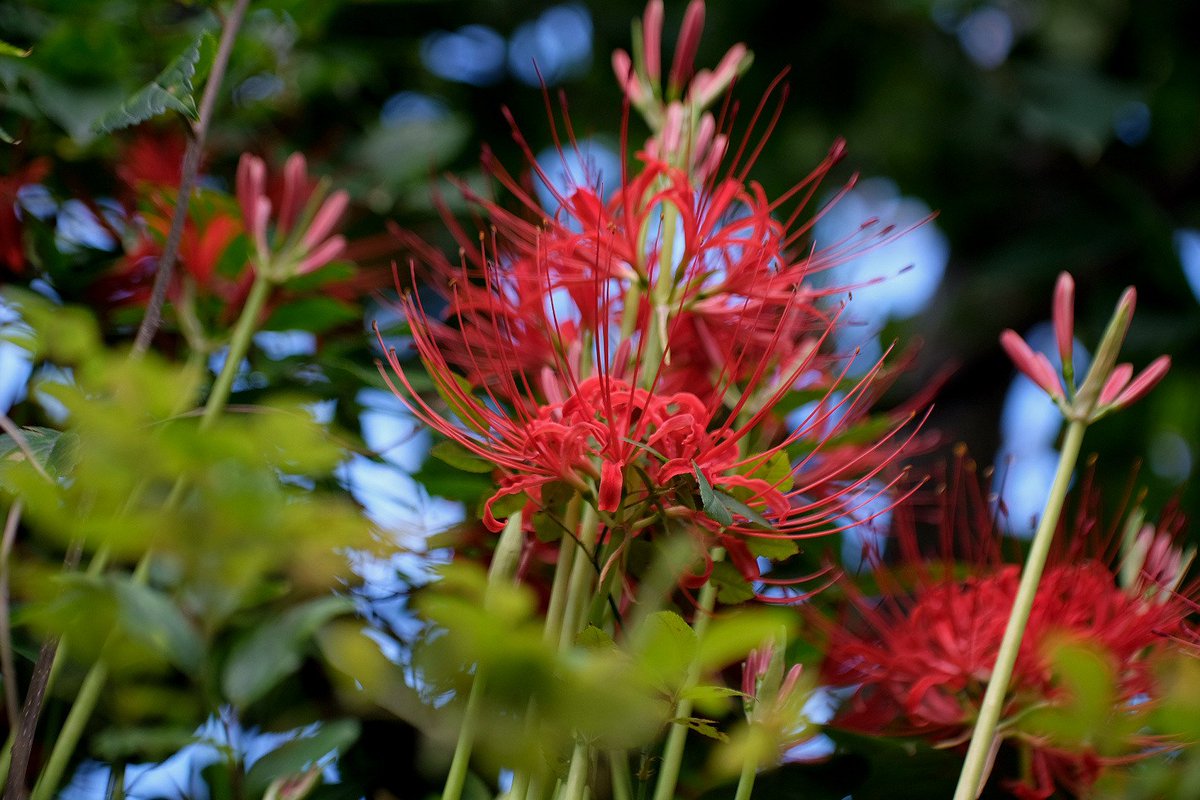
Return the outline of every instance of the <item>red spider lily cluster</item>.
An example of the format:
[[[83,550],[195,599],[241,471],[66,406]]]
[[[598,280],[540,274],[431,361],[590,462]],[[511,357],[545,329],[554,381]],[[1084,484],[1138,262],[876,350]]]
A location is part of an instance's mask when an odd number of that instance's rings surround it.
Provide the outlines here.
[[[960,468],[959,481],[943,494],[933,554],[922,552],[920,535],[910,514],[895,529],[898,557],[892,564],[877,559],[872,572],[878,593],[866,594],[847,583],[850,600],[840,621],[819,620],[829,637],[822,668],[822,679],[829,685],[854,689],[832,724],[840,728],[878,735],[923,738],[940,747],[961,744],[970,736],[1017,591],[1019,568],[1002,560],[996,512],[970,474]],[[1188,561],[1180,541],[1183,519],[1169,512],[1156,524],[1146,524],[1122,544],[1112,531],[1102,530],[1094,489],[1084,489],[1079,513],[1059,531],[1060,539],[1040,582],[1000,718],[1005,738],[1028,752],[1026,773],[1009,787],[1018,797],[1046,799],[1059,788],[1085,795],[1104,766],[1155,754],[1163,743],[1132,733],[1116,751],[1102,751],[1086,744],[1061,742],[1020,724],[1031,711],[1066,707],[1074,698],[1052,665],[1057,647],[1083,645],[1105,662],[1115,677],[1113,719],[1153,706],[1161,694],[1153,672],[1158,656],[1179,651],[1192,636],[1191,617],[1200,586],[1184,579]]]
[[[705,544],[721,543],[747,581],[763,581],[754,541],[799,539],[838,531],[855,508],[892,491],[899,475],[886,469],[911,435],[898,418],[888,434],[866,444],[842,445],[838,439],[869,411],[880,363],[855,382],[846,377],[853,355],[830,353],[827,342],[841,310],[828,299],[843,289],[814,289],[810,277],[895,234],[885,228],[823,250],[801,247],[813,221],[798,222],[814,192],[845,149],[839,141],[819,168],[776,201],[745,177],[754,157],[720,160],[729,134],[716,135],[706,106],[737,74],[727,66],[691,77],[691,52],[702,21],[702,3],[690,6],[666,98],[639,82],[636,99],[651,125],[663,125],[634,157],[635,169],[553,190],[555,207],[543,208],[524,185],[495,163],[488,166],[512,204],[466,192],[491,223],[487,234],[471,235],[447,219],[462,248],[457,266],[404,230],[396,232],[413,254],[414,282],[432,278],[446,304],[437,315],[419,295],[407,294],[401,302],[418,356],[440,391],[440,403],[418,394],[400,353],[388,349],[389,384],[423,422],[497,469],[498,487],[484,506],[483,521],[493,531],[501,530],[498,502],[516,495],[529,513],[555,512],[544,489],[563,484],[597,511],[604,530],[642,536],[681,523]],[[653,80],[659,66],[648,44],[646,58],[628,80]],[[647,44],[659,35],[662,6],[651,3],[646,16]],[[809,413],[794,427],[784,422],[797,397],[811,398]],[[517,131],[535,178],[553,186]],[[692,156],[699,145],[719,158],[699,165]]]

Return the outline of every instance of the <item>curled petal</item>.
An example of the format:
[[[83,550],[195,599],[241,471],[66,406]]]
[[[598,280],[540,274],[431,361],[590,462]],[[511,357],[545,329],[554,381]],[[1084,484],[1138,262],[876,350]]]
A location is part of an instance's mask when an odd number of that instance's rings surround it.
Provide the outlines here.
[[[605,461],[601,468],[601,477],[598,495],[598,507],[600,511],[615,512],[620,506],[623,490],[623,473],[620,465],[610,461]]]

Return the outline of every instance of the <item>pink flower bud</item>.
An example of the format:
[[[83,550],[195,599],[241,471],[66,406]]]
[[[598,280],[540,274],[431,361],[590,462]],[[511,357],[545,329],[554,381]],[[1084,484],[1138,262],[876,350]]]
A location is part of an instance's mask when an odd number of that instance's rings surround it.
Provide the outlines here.
[[[778,694],[780,700],[786,702],[789,697],[794,693],[803,671],[803,664],[797,664],[790,668],[781,685]]]
[[[732,46],[712,73],[702,69],[692,81],[689,90],[689,98],[693,104],[702,107],[710,105],[720,94],[726,90],[748,62],[750,55],[745,45],[739,43]]]
[[[1156,359],[1134,379],[1129,384],[1114,401],[1115,406],[1123,407],[1130,405],[1143,397],[1163,378],[1170,368],[1171,360],[1169,356],[1163,355]]]
[[[662,150],[660,157],[664,159],[670,159],[672,155],[678,152],[682,142],[684,118],[684,108],[680,102],[672,102],[667,108],[664,122],[660,135]]]
[[[1003,332],[1000,339],[1002,346],[1016,367],[1045,391],[1053,397],[1062,397],[1062,388],[1055,371],[1043,354],[1034,352],[1022,338],[1015,331],[1008,329]]]
[[[1108,379],[1102,388],[1097,404],[1102,407],[1112,403],[1128,383],[1133,373],[1132,365],[1128,363],[1123,363],[1116,366]]]
[[[342,189],[331,194],[322,204],[302,237],[302,242],[305,248],[312,248],[327,237],[332,231],[348,205],[349,199],[348,193]]]
[[[1053,304],[1053,319],[1056,338],[1062,363],[1065,369],[1072,364],[1074,335],[1074,282],[1072,276],[1064,271],[1059,275],[1055,289]]]
[[[265,183],[266,167],[262,159],[246,152],[240,157],[236,178],[236,195],[242,214],[244,226],[248,231],[256,228],[257,199],[265,194]]]
[[[254,199],[252,217],[247,221],[247,229],[260,255],[264,255],[269,252],[267,241],[267,224],[271,214],[271,201],[266,196],[260,196]]]
[[[327,239],[308,254],[301,263],[297,270],[298,275],[306,274],[315,270],[335,259],[343,252],[346,246],[346,239],[339,235]]]
[[[643,18],[643,52],[647,77],[652,85],[657,85],[661,78],[661,46],[664,12],[663,0],[650,0],[646,7]]]
[[[1119,300],[1117,308],[1118,312],[1123,312],[1127,319],[1131,319],[1135,310],[1137,295],[1135,287],[1131,286],[1126,288]]]
[[[705,13],[705,4],[703,0],[692,0],[686,10],[675,52],[669,82],[672,87],[682,87],[691,75],[695,56],[704,25]]]
[[[612,58],[612,66],[619,85],[626,96],[632,103],[638,103],[643,95],[640,81],[635,71],[629,54],[619,49],[614,51]]]
[[[704,154],[711,143],[716,130],[716,123],[711,113],[706,113],[701,116],[695,135],[693,146],[693,152],[698,156]]]
[[[283,188],[278,217],[279,230],[285,235],[290,232],[304,204],[307,187],[307,173],[306,160],[303,154],[297,152],[290,155],[285,164],[283,178]]]

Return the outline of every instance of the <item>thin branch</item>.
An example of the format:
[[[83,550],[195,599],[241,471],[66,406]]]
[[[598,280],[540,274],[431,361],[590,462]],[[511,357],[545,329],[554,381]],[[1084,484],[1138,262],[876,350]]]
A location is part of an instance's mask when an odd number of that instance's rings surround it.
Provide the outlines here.
[[[17,726],[20,710],[17,694],[17,682],[11,635],[9,591],[9,561],[22,511],[22,501],[16,498],[10,507],[0,544],[0,669],[4,683],[4,695],[7,718],[10,726]]]
[[[33,671],[19,722],[13,748],[8,777],[3,796],[4,800],[26,800],[28,790],[25,781],[37,727],[58,650],[59,638],[50,636],[42,643]],[[73,571],[78,565],[82,552],[81,544],[77,543],[70,548],[64,561],[64,571]]]
[[[218,92],[223,79],[238,31],[251,0],[236,0],[233,9],[223,21],[222,34],[198,110],[198,119],[194,126],[183,160],[180,186],[173,217],[162,254],[158,261],[155,279],[145,315],[137,332],[132,351],[134,358],[144,355],[160,325],[168,288],[172,277],[188,213],[192,192],[196,184],[200,161]]]
[[[0,430],[2,430],[12,438],[15,444],[38,474],[48,481],[54,482],[37,458],[23,432],[7,415],[0,411]]]

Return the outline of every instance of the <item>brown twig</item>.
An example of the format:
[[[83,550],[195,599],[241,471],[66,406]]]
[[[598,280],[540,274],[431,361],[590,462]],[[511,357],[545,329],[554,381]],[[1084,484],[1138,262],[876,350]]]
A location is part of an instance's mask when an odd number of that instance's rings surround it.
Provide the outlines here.
[[[18,725],[3,800],[24,800],[29,795],[25,780],[36,731],[50,678],[53,671],[59,643],[58,637],[49,637],[42,643],[33,671]],[[64,571],[71,572],[78,566],[82,552],[81,543],[76,543],[69,550],[64,561]]]
[[[133,345],[132,355],[137,358],[145,354],[161,323],[163,309],[178,253],[188,213],[192,191],[196,184],[200,161],[217,96],[236,38],[250,0],[236,0],[233,9],[223,20],[222,34],[198,110],[198,116],[186,149],[182,165],[181,180],[174,213],[162,254],[159,259],[151,296]]]
[[[4,693],[6,714],[10,726],[17,726],[20,710],[17,694],[16,672],[11,637],[9,591],[9,561],[22,511],[22,501],[16,498],[10,507],[0,543],[0,669],[4,683]]]

